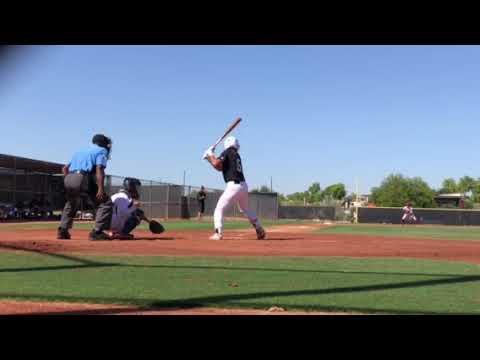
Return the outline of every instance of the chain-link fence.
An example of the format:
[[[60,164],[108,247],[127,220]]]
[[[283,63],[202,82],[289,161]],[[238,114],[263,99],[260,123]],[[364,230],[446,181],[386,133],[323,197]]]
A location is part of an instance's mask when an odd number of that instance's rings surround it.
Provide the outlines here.
[[[249,208],[256,212],[258,217],[264,219],[278,219],[278,197],[276,193],[249,193]],[[200,190],[200,187],[189,186],[185,186],[185,194],[190,216],[196,216],[199,210],[199,203],[197,199],[197,195]],[[214,210],[219,198],[222,194],[223,190],[205,188],[206,195],[205,204],[205,210],[204,215],[209,216],[213,216]],[[227,217],[238,217],[242,216],[239,208],[235,205],[228,209],[225,215]]]
[[[42,219],[55,218],[54,213],[58,214],[62,209],[65,203],[65,197],[60,165],[4,155],[0,159],[0,219]],[[140,192],[142,207],[149,218],[189,218],[197,216],[199,209],[197,194],[201,187],[179,185],[141,179],[142,184]],[[274,219],[278,218],[278,209],[277,194],[250,193],[249,198],[250,208],[256,211],[259,218]],[[224,190],[205,188],[206,195],[204,216],[212,216],[217,202]],[[105,187],[107,194],[112,195],[120,190],[125,178],[120,176],[107,175]],[[91,218],[93,213],[93,205],[85,199],[80,202],[80,208],[81,218]],[[226,212],[226,217],[238,217],[243,216],[236,205]]]
[[[48,174],[20,169],[12,169],[0,168],[0,219],[46,219],[54,217],[54,212],[62,208],[64,203],[63,181],[62,177]]]
[[[153,181],[149,180],[139,179],[142,184],[140,191],[140,200],[143,209],[148,217],[155,218],[189,218],[196,217],[199,211],[199,202],[196,197],[201,187],[186,185],[180,185]],[[258,217],[264,219],[278,219],[278,198],[276,193],[249,193],[249,207],[256,212]],[[206,195],[204,216],[213,216],[216,205],[224,190],[204,188]],[[117,192],[121,189],[123,183],[124,177],[108,175],[106,182],[106,192],[111,195]],[[226,217],[241,217],[242,215],[237,206],[232,206],[225,214]]]

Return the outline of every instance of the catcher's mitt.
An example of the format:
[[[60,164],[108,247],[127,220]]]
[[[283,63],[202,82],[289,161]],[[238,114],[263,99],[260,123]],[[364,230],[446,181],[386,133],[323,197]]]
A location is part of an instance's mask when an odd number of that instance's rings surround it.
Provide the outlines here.
[[[165,229],[164,228],[160,223],[154,220],[151,220],[149,224],[149,228],[151,232],[155,234],[159,234],[163,232],[164,232]]]

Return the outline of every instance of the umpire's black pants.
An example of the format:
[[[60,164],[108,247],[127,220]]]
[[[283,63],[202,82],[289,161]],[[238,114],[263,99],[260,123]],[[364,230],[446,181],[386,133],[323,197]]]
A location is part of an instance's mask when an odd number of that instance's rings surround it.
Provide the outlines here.
[[[96,195],[98,188],[94,174],[73,173],[67,175],[64,180],[64,184],[66,195],[66,203],[63,210],[61,219],[60,228],[67,230],[72,228],[74,218],[80,206],[81,199],[89,200],[94,206],[95,212],[95,231],[100,232],[110,228],[111,222],[113,203],[108,195],[103,202],[99,202],[96,198]]]

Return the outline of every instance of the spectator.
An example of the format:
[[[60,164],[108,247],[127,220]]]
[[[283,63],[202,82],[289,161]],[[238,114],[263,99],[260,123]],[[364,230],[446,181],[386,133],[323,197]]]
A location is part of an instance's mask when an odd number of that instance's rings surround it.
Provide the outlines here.
[[[198,215],[198,221],[201,221],[202,218],[205,210],[205,205],[206,193],[203,185],[201,188],[199,192],[197,194],[197,199],[199,208]]]

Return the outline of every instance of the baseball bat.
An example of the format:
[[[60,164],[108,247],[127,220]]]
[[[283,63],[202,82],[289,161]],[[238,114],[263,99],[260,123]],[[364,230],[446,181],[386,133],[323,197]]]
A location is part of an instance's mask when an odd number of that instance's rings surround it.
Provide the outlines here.
[[[235,120],[227,129],[224,133],[216,142],[213,146],[213,149],[215,149],[218,144],[231,132],[233,131],[236,126],[240,123],[242,119],[240,117],[236,119]]]

